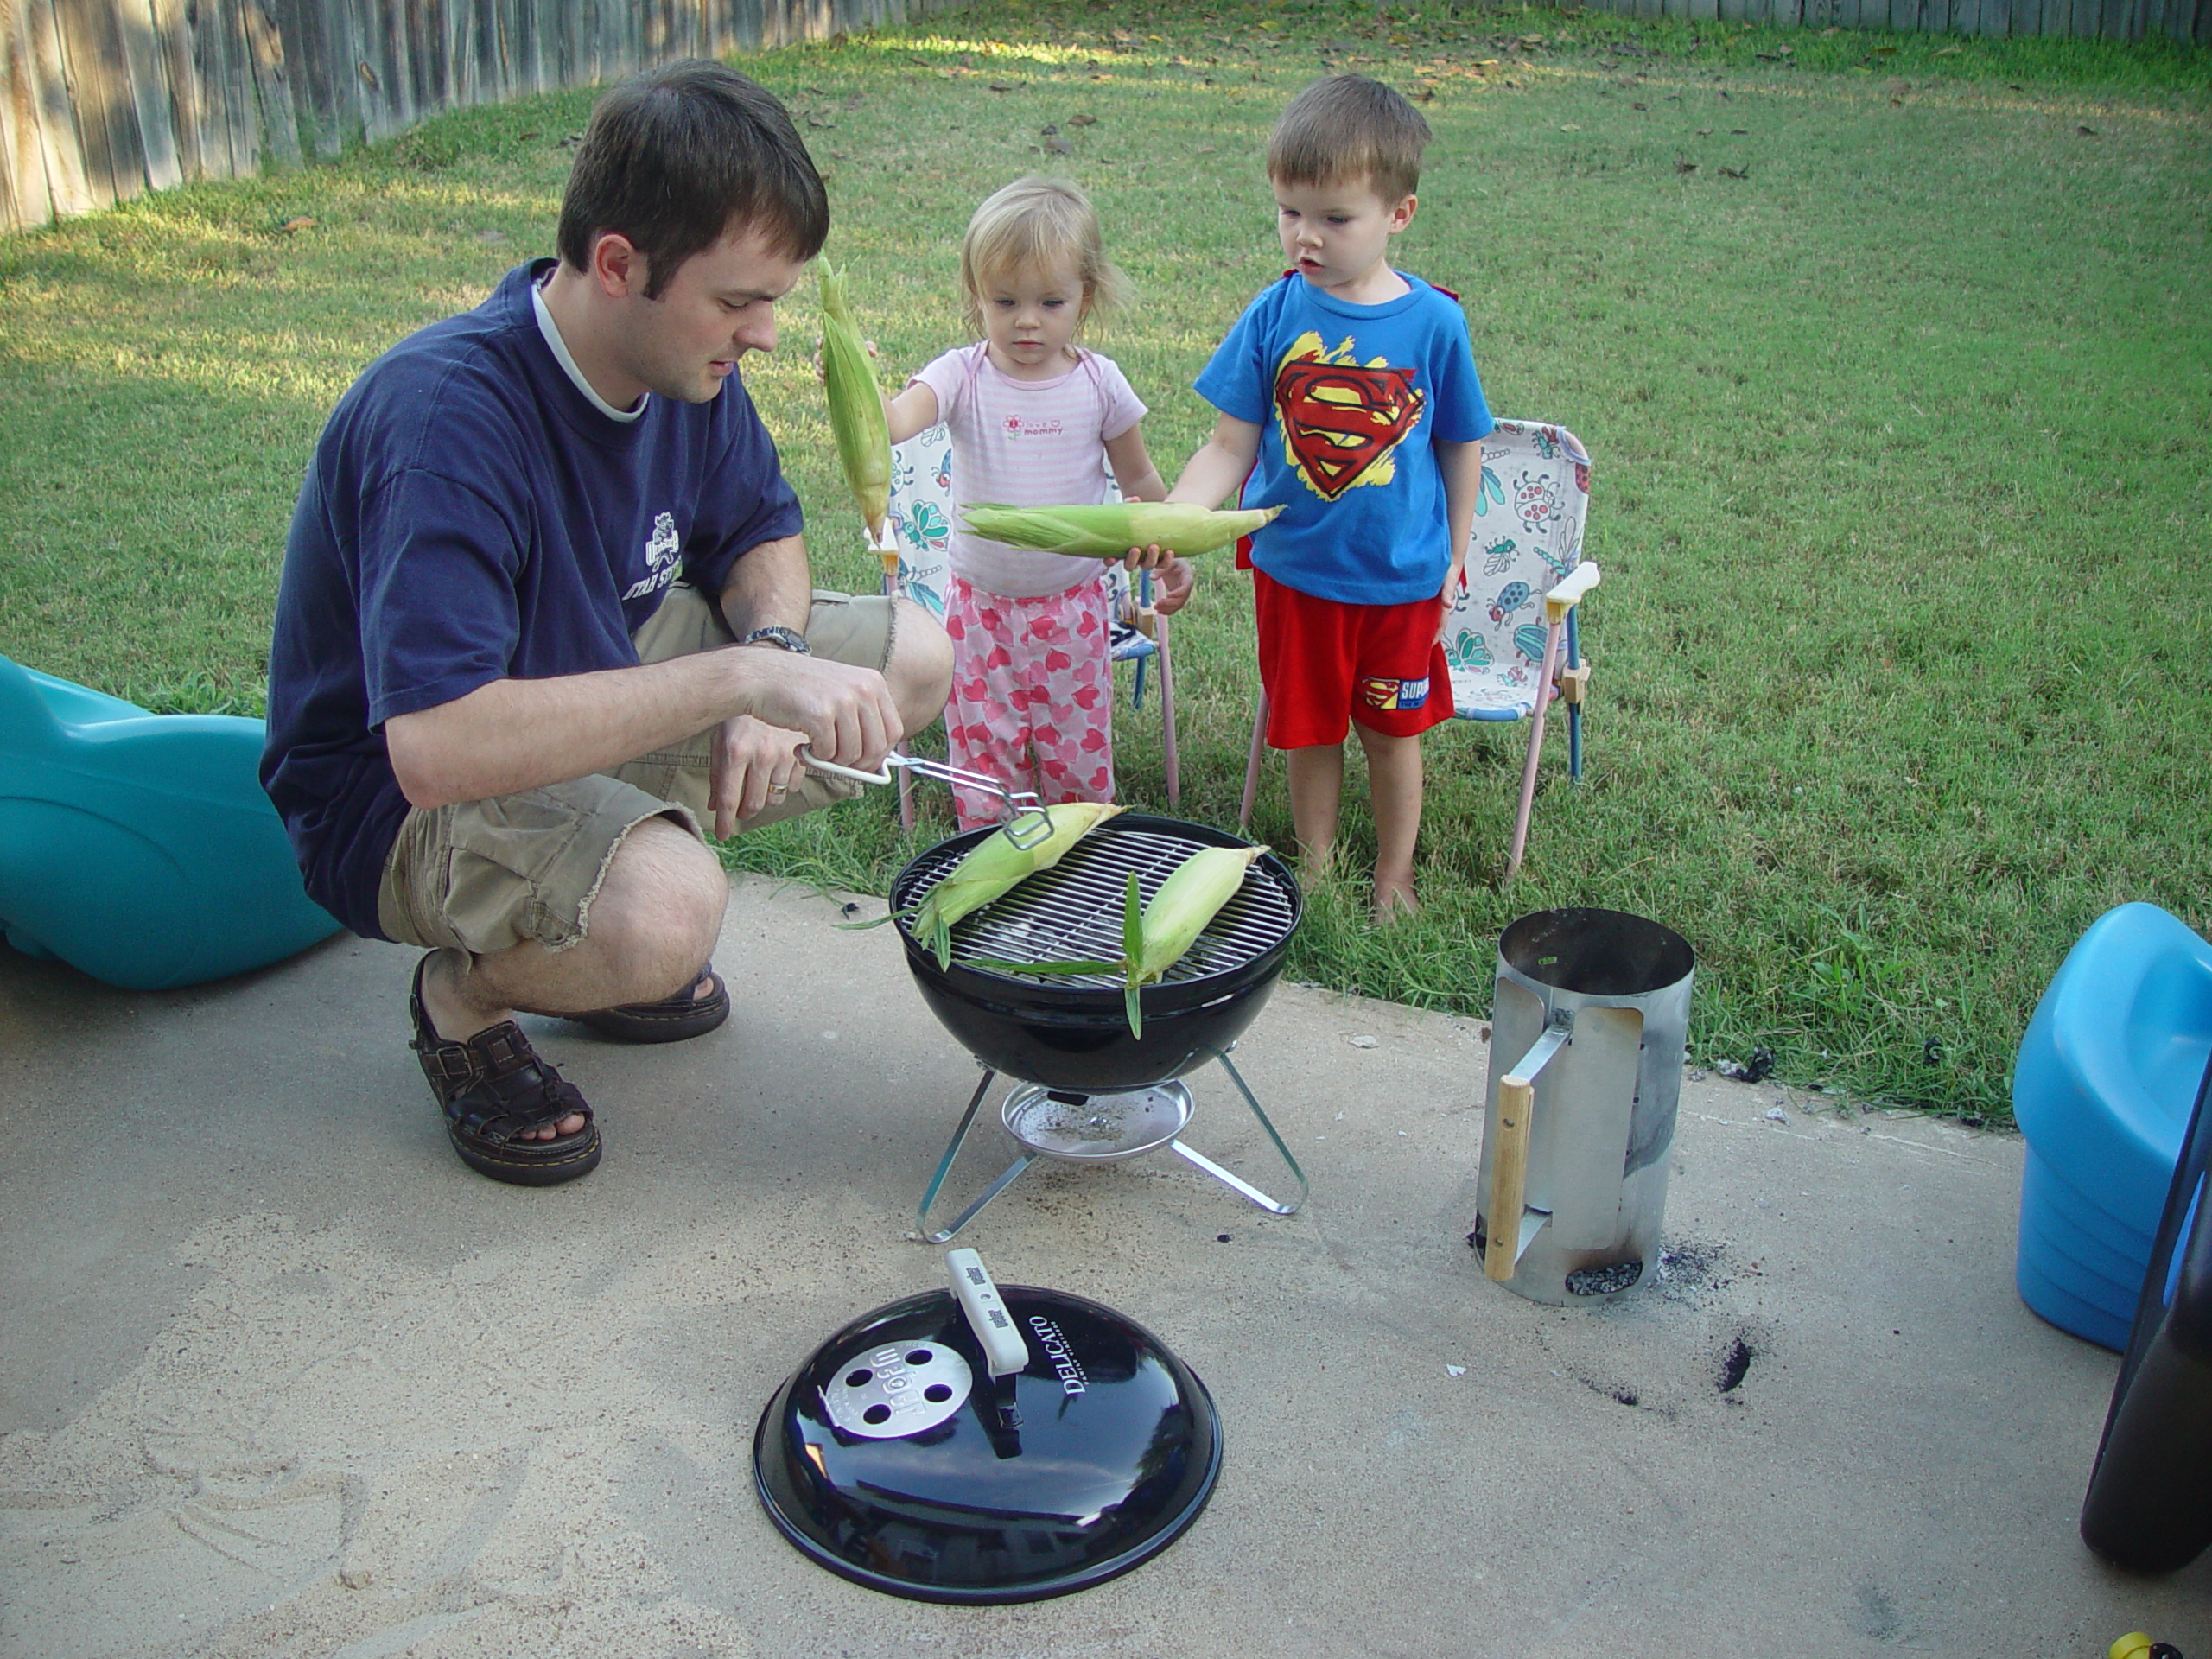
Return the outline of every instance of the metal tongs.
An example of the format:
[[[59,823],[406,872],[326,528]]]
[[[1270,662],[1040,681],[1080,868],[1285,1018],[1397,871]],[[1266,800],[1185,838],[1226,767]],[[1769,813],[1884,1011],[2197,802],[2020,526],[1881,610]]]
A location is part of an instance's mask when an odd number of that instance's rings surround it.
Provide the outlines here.
[[[1014,791],[1000,780],[926,757],[891,751],[884,755],[880,771],[871,772],[822,760],[812,753],[810,746],[801,744],[795,753],[800,762],[810,770],[866,784],[888,785],[893,782],[893,768],[938,781],[962,785],[1000,797],[1006,814],[999,830],[1017,848],[1026,850],[1042,843],[1052,832],[1049,811],[1034,791]]]

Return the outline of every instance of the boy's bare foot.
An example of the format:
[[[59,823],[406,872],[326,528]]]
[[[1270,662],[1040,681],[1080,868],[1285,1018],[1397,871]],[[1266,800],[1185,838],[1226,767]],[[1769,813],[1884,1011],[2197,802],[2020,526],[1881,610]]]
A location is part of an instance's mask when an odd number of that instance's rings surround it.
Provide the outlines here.
[[[1334,874],[1335,855],[1333,843],[1324,843],[1317,847],[1301,847],[1299,856],[1298,873],[1301,886],[1311,888],[1327,881]]]
[[[1385,881],[1378,878],[1374,890],[1374,909],[1376,920],[1384,924],[1419,915],[1420,908],[1416,892],[1412,882]]]

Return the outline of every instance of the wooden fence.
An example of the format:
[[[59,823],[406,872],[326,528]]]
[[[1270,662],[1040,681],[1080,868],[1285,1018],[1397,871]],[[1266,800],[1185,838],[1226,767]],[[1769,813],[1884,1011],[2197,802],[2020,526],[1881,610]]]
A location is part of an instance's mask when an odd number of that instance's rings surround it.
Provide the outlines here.
[[[2137,42],[2162,37],[2194,44],[2212,43],[2212,0],[1582,0],[1592,8],[1626,16],[1815,28],[1872,29],[1997,37],[2039,35]]]
[[[26,228],[192,179],[238,177],[336,152],[349,140],[385,137],[442,110],[618,79],[645,65],[690,55],[712,56],[866,28],[935,8],[935,0],[0,0],[0,232]]]
[[[349,139],[386,137],[441,110],[615,79],[652,62],[830,36],[936,9],[942,0],[0,0],[0,232],[30,227],[190,179],[236,177],[338,151]],[[1633,16],[1972,34],[2212,41],[2212,0],[1594,0],[1606,10]]]

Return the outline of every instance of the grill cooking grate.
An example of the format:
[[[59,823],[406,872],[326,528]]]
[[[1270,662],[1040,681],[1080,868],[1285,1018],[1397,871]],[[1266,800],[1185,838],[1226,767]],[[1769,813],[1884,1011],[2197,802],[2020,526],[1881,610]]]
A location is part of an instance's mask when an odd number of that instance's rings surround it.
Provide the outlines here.
[[[1122,954],[1122,928],[1128,874],[1137,873],[1141,902],[1147,905],[1173,870],[1193,854],[1213,843],[1145,829],[1118,830],[1110,820],[1077,842],[1056,866],[1028,878],[1003,897],[958,922],[951,930],[953,961],[971,969],[983,957],[1018,963],[1118,959]],[[1289,932],[1296,912],[1290,895],[1263,859],[1250,866],[1241,887],[1162,981],[1172,985],[1232,970],[1278,946]],[[912,880],[895,898],[902,910],[918,903],[957,862],[966,849],[939,848],[915,862]],[[1019,983],[1118,989],[1123,982],[1116,975],[1096,974],[1020,980]]]

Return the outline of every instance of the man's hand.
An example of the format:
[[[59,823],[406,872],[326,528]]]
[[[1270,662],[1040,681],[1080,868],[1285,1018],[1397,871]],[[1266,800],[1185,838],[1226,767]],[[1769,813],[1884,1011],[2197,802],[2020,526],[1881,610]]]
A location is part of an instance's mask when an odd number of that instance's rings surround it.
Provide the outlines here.
[[[738,715],[721,723],[710,755],[709,799],[716,838],[726,839],[734,833],[739,820],[756,815],[769,804],[780,803],[802,772],[795,750],[807,740],[804,733],[773,726],[748,715]]]
[[[905,734],[895,702],[883,676],[876,671],[755,645],[728,648],[741,655],[754,683],[751,705],[759,722],[799,734],[817,758],[866,771],[878,770],[883,754]]]

